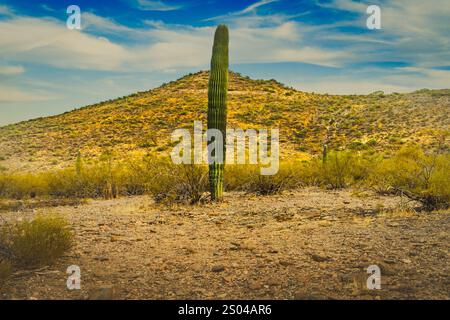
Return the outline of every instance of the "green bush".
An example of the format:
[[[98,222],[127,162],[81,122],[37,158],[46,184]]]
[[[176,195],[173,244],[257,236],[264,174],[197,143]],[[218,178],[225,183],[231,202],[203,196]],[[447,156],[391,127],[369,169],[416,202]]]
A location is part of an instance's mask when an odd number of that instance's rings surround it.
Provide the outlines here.
[[[328,154],[327,161],[323,163],[321,173],[321,183],[328,187],[336,189],[339,188],[343,188],[349,185],[352,181],[352,173],[353,167],[355,163],[355,157],[353,152],[347,151],[338,152],[334,151]]]
[[[450,180],[447,175],[450,171],[450,154],[426,154],[418,145],[408,145],[399,150],[392,158],[386,159],[380,162],[368,178],[367,183],[376,190],[383,193],[400,193],[420,202],[424,205],[424,208],[429,210],[445,208],[449,208],[450,194]]]
[[[298,175],[296,178],[296,172],[297,166],[292,163],[285,162],[281,164],[278,171],[275,175],[260,175],[260,168],[253,172],[254,173],[251,177],[250,181],[247,182],[244,189],[245,191],[255,193],[261,195],[265,195],[276,194],[281,192],[287,189],[290,189],[300,183],[300,180],[298,180]]]
[[[63,218],[52,215],[45,216],[40,215],[31,220],[17,222],[11,225],[2,226],[0,233],[0,245],[8,250],[19,265],[28,266],[34,266],[51,264],[53,262],[71,248],[73,241],[73,234],[69,227],[67,222]]]
[[[204,194],[208,189],[208,176],[207,167],[202,165],[175,165],[168,159],[160,158],[162,159],[154,160],[153,167],[149,167],[152,173],[152,178],[147,185],[147,189],[153,196],[156,202],[165,203],[183,202],[193,204],[200,202],[204,198]]]
[[[1,256],[0,259],[0,284],[1,284],[7,281],[10,276],[12,271],[12,267],[10,262],[6,260],[1,260]]]

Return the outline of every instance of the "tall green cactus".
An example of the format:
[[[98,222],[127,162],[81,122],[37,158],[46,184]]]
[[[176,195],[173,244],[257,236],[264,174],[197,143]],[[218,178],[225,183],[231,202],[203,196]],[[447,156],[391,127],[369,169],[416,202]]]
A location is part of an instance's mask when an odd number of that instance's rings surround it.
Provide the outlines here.
[[[224,172],[224,168],[226,149],[226,129],[227,107],[228,73],[229,59],[228,54],[229,36],[227,27],[222,24],[217,27],[215,34],[213,47],[212,51],[211,66],[208,91],[208,129],[219,129],[223,136],[223,159],[222,163],[218,163],[210,159],[209,164],[209,177],[211,197],[213,201],[221,200],[223,194]]]

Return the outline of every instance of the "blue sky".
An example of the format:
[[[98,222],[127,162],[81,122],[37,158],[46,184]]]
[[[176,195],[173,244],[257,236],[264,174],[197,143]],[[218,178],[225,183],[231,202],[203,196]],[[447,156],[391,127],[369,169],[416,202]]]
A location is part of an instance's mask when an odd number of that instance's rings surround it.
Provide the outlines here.
[[[218,23],[226,23],[230,29],[230,61],[232,70],[257,78],[274,78],[300,90],[326,93],[368,93],[379,90],[387,92],[407,92],[422,88],[450,88],[450,39],[448,35],[450,16],[450,1],[446,0],[373,0],[369,2],[353,0],[249,0],[242,1],[206,0],[171,1],[167,0],[110,0],[106,1],[78,0],[25,1],[21,0],[0,0],[0,125],[42,116],[56,114],[92,103],[153,88],[188,73],[208,68],[214,28]],[[81,9],[81,30],[66,29],[67,6],[77,4]],[[381,30],[370,30],[366,27],[367,7],[374,4],[381,8]]]

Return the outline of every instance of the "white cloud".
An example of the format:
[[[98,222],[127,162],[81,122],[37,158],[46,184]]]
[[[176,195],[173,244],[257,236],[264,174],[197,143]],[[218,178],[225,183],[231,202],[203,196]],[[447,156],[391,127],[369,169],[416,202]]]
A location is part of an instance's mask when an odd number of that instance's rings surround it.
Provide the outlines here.
[[[135,0],[133,1],[137,7],[138,8],[142,10],[153,11],[171,11],[180,9],[184,6],[180,5],[170,5],[160,0]]]
[[[396,69],[402,72],[401,74],[392,75],[385,77],[388,81],[397,83],[401,83],[411,88],[417,89],[422,88],[437,89],[450,88],[450,70],[440,70],[418,67],[404,67]]]
[[[260,7],[264,5],[269,4],[274,2],[278,2],[280,0],[261,0],[249,6],[240,12],[239,13],[239,14],[243,14],[251,12]]]
[[[0,85],[0,102],[20,102],[41,101],[45,101],[57,99],[58,97],[57,95],[46,92],[40,91],[35,91],[23,90],[22,88],[14,87],[15,86]]]
[[[448,35],[448,29],[450,13],[450,0],[433,0],[429,1],[415,0],[397,0],[395,1],[376,1],[381,9],[381,18],[382,30],[375,31],[366,35],[378,41],[387,41],[392,43],[392,48],[384,53],[384,48],[366,48],[365,51],[373,51],[380,60],[388,60],[407,61],[412,64],[429,67],[450,64],[450,43]],[[363,3],[352,0],[335,0],[330,3],[320,5],[324,7],[353,12],[359,14],[358,18],[350,23],[355,26],[365,30],[366,9],[368,4]],[[346,41],[360,41],[361,37],[355,34],[350,35],[332,31],[329,37],[346,37]]]
[[[255,12],[257,8],[272,3],[280,1],[278,0],[261,0],[249,6],[242,10],[234,12],[224,15],[222,15],[205,19],[205,21],[221,20],[222,19],[230,18],[243,15],[250,13]]]
[[[21,74],[25,72],[25,69],[21,66],[20,66],[1,65],[0,66],[0,74],[5,75],[16,75]]]
[[[308,92],[335,94],[369,94],[376,91],[383,91],[387,93],[398,92],[409,92],[413,90],[406,86],[391,84],[386,83],[379,79],[373,80],[374,79],[362,81],[357,79],[335,77],[337,78],[313,82],[299,82],[294,85],[297,89]]]
[[[320,79],[316,78],[313,81],[297,82],[292,85],[297,88],[304,91],[311,91],[320,93],[341,94],[367,94],[380,90],[386,93],[398,92],[403,93],[411,92],[422,88],[435,89],[439,89],[450,88],[450,70],[438,70],[414,67],[403,67],[393,69],[392,73],[381,74],[374,71],[372,75],[368,74],[367,69],[364,79],[356,73],[350,73],[343,75],[336,75],[321,77]]]
[[[294,62],[298,62],[314,64],[324,66],[335,67],[339,66],[338,61],[342,61],[346,59],[350,58],[346,53],[340,52],[335,52],[326,50],[322,50],[317,48],[306,47],[301,49],[283,49],[278,51],[278,59],[281,61]]]
[[[368,4],[366,4],[359,2],[355,2],[352,0],[334,0],[329,3],[318,3],[318,5],[324,8],[331,8],[346,11],[358,12],[365,13],[368,6]]]
[[[14,14],[12,10],[12,9],[7,6],[4,5],[0,5],[0,15],[11,16]]]
[[[196,27],[181,25],[167,25],[161,22],[149,24],[145,27],[133,29],[106,18],[87,12],[82,15],[83,30],[68,30],[63,22],[50,18],[35,18],[15,16],[11,19],[0,21],[0,40],[2,44],[0,55],[16,63],[29,62],[49,65],[60,68],[71,69],[83,69],[113,71],[147,71],[169,69],[184,67],[203,67],[209,64],[214,27]],[[249,23],[230,24],[232,38],[230,49],[233,63],[281,62],[292,61],[331,66],[336,66],[351,56],[334,50],[326,50],[302,43],[302,35],[305,31],[298,22],[280,20],[272,27],[263,27],[264,21],[253,21]],[[121,35],[129,44],[120,44],[112,42],[104,36],[100,37],[87,33],[93,31],[103,35],[108,34]]]
[[[133,29],[123,25],[117,23],[111,19],[102,17],[90,12],[83,12],[81,16],[82,18],[82,29],[85,30],[101,31],[103,33],[109,33],[128,32],[130,33],[134,31]]]
[[[47,11],[51,12],[55,12],[56,10],[51,7],[50,6],[45,4],[41,4],[41,8]]]
[[[64,22],[51,19],[20,17],[15,17],[11,19],[0,21],[0,42],[2,45],[0,48],[0,55],[5,59],[9,59],[12,61],[24,61],[50,65],[62,68],[75,69],[112,70],[118,69],[123,61],[129,57],[129,52],[121,46],[113,43],[105,38],[95,37],[76,30],[71,30],[67,29]]]

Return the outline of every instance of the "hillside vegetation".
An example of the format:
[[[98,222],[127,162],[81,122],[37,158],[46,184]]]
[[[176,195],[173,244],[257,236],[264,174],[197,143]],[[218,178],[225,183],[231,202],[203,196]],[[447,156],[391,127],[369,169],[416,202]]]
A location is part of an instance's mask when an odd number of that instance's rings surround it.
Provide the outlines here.
[[[302,92],[285,86],[274,80],[253,80],[236,73],[230,73],[228,126],[246,129],[280,128],[280,152],[284,159],[306,159],[321,153],[323,144],[326,140],[330,149],[370,150],[391,153],[410,141],[421,145],[425,150],[443,148],[442,139],[436,139],[449,129],[450,90],[422,90],[408,94],[385,94],[378,92],[368,95],[328,95]],[[117,157],[129,154],[168,154],[171,149],[171,132],[177,128],[192,128],[194,120],[201,120],[206,125],[208,72],[201,71],[149,91],[136,93],[129,96],[92,105],[56,116],[41,118],[6,126],[0,128],[0,166],[2,170],[11,169],[32,170],[66,166],[73,163],[79,151],[87,161],[112,150]]]

